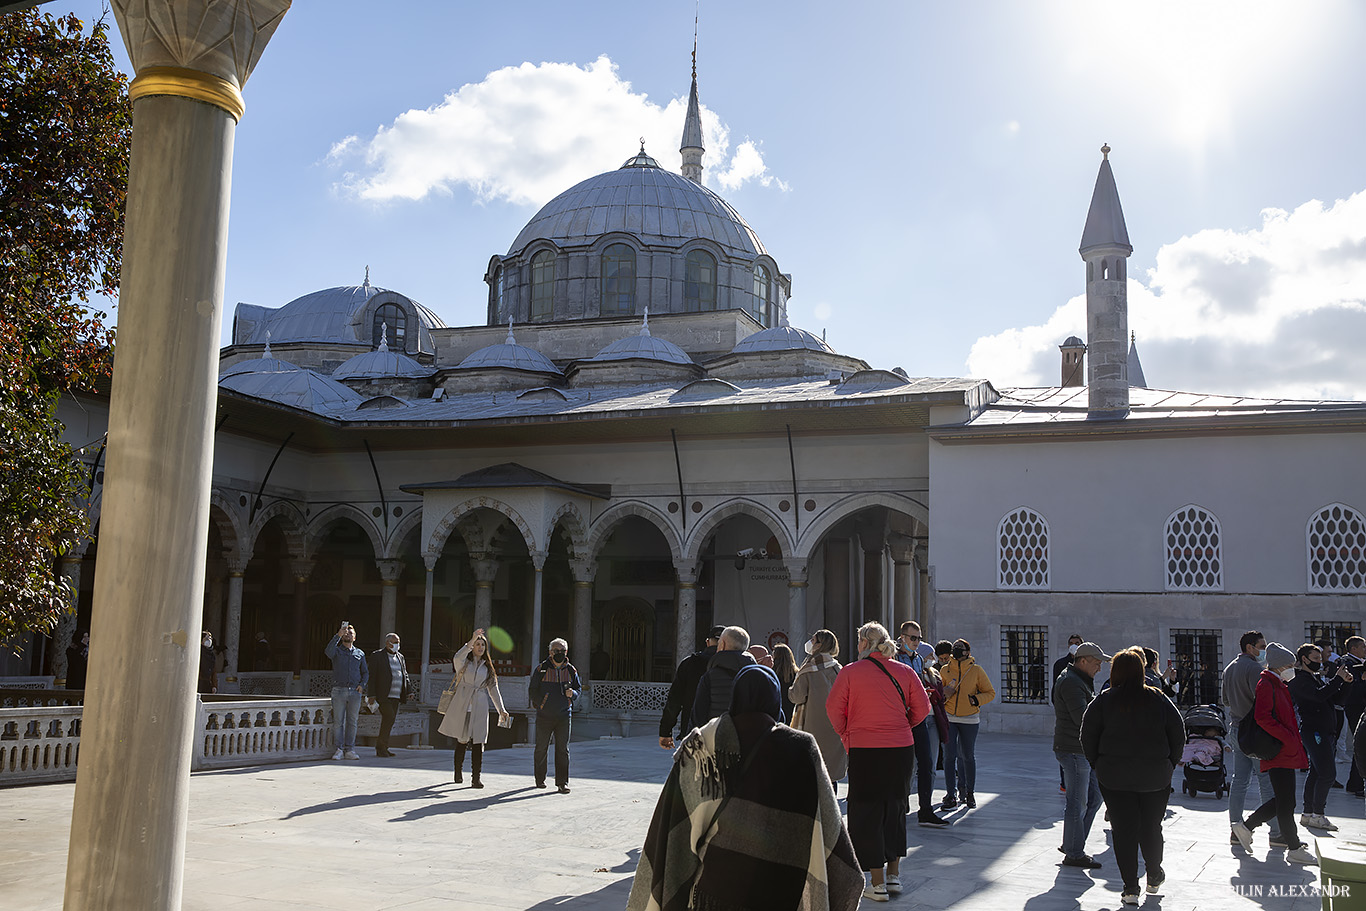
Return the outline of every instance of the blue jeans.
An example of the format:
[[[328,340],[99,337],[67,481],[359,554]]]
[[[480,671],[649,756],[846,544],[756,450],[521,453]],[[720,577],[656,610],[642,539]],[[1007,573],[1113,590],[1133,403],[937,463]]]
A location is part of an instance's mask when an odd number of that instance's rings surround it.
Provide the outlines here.
[[[1259,762],[1252,759],[1242,752],[1238,745],[1238,720],[1234,720],[1230,727],[1230,734],[1227,741],[1233,755],[1232,769],[1229,790],[1229,811],[1230,825],[1243,821],[1246,797],[1251,779],[1255,777],[1258,783],[1259,799],[1254,806],[1258,806],[1273,798],[1273,789],[1269,774],[1259,772]],[[1273,816],[1270,820],[1270,836],[1277,839],[1280,835],[1279,820]]]
[[[1316,732],[1305,729],[1302,733],[1302,741],[1309,759],[1309,770],[1305,780],[1303,794],[1303,814],[1322,815],[1336,772],[1335,752],[1336,740],[1331,732]]]
[[[332,706],[334,719],[334,743],[337,749],[354,750],[356,739],[358,717],[362,701],[362,695],[356,687],[333,687],[331,691]]]
[[[944,746],[944,766],[947,797],[956,797],[959,786],[963,795],[975,795],[975,775],[976,771],[975,746],[980,725],[973,723],[959,723],[951,720],[948,726],[948,736]]]
[[[1085,854],[1085,845],[1095,817],[1102,803],[1102,796],[1096,774],[1083,754],[1055,751],[1055,755],[1063,771],[1066,793],[1062,847],[1066,857],[1075,857]]]

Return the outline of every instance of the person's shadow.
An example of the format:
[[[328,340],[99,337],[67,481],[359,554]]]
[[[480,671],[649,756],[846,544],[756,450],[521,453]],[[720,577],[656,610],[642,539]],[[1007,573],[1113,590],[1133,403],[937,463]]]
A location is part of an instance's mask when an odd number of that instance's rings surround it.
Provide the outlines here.
[[[455,795],[470,793],[472,789],[464,788],[442,792],[433,790],[432,797],[448,799],[436,799],[425,805],[411,808],[390,821],[401,822],[460,813],[465,811],[483,809],[495,805],[545,797],[558,796],[556,792],[537,789],[531,785],[465,799],[449,799]]]

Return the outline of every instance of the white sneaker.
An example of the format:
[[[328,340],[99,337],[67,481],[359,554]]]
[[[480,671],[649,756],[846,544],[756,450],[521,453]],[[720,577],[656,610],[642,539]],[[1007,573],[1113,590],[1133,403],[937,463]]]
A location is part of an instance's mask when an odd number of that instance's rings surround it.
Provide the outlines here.
[[[1335,831],[1340,828],[1333,823],[1323,814],[1317,814],[1318,828],[1329,831]]]
[[[885,902],[889,901],[888,891],[884,884],[867,884],[863,893],[863,897],[876,902]]]
[[[344,751],[340,748],[332,755],[332,760],[336,761],[344,759]]]
[[[1240,822],[1232,825],[1232,834],[1239,842],[1244,849],[1250,851],[1252,847],[1252,841],[1253,837],[1252,832],[1244,823]]]
[[[890,874],[886,874],[884,882],[885,887],[889,895],[896,894],[900,894],[902,890],[901,882],[898,875]]]
[[[1318,827],[1318,818],[1316,814],[1302,813],[1299,819],[1299,822],[1302,827]]]
[[[347,750],[344,754],[344,759],[349,760],[359,760],[360,758],[359,754],[358,754],[352,750]]]
[[[1286,853],[1287,862],[1305,865],[1318,865],[1317,857],[1305,845],[1290,851]]]

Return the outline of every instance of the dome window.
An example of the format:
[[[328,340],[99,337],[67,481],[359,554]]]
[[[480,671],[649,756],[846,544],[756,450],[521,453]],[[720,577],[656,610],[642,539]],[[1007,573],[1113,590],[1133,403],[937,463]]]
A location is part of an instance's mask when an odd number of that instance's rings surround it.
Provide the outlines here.
[[[394,350],[405,351],[406,315],[400,305],[388,303],[376,308],[372,325],[372,346],[377,349],[387,338]]]
[[[703,250],[693,250],[687,254],[684,287],[684,298],[685,310],[689,312],[706,311],[714,311],[717,307],[717,283],[716,260],[711,254]]]
[[[555,256],[553,252],[547,250],[534,255],[531,264],[531,288],[530,321],[545,321],[553,319],[553,293]]]
[[[635,251],[627,244],[617,243],[607,247],[601,255],[601,316],[630,315],[634,313],[635,280],[636,262]]]
[[[754,296],[751,310],[751,314],[758,323],[767,328],[773,326],[772,311],[772,280],[768,269],[763,264],[756,264],[753,271],[754,281]]]
[[[506,307],[506,272],[503,267],[499,266],[495,270],[490,288],[489,325],[501,325],[506,323],[508,318]]]

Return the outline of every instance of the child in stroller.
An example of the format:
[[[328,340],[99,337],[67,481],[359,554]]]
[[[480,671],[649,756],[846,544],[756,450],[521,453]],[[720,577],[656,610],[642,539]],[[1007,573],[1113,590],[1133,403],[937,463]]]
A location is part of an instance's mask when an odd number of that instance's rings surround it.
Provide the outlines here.
[[[1221,800],[1229,788],[1224,757],[1228,729],[1222,708],[1216,705],[1193,706],[1184,713],[1183,720],[1186,732],[1186,743],[1183,753],[1183,792],[1195,796],[1201,791],[1212,792]]]

